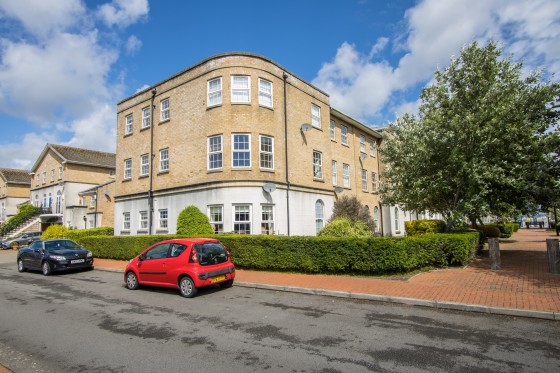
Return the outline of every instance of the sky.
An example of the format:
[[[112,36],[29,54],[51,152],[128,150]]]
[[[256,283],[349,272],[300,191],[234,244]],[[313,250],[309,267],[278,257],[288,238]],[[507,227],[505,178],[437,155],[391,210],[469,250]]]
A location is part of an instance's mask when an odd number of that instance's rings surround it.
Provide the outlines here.
[[[433,81],[434,71],[447,67],[451,58],[460,54],[461,48],[475,41],[484,45],[491,39],[500,43],[504,55],[523,62],[526,72],[543,69],[545,78],[551,81],[560,81],[560,0],[427,0],[407,1],[377,0],[215,0],[211,2],[190,0],[0,0],[0,167],[30,169],[47,142],[114,153],[116,145],[116,103],[123,99],[213,55],[236,51],[255,53],[268,57],[289,71],[329,94],[331,106],[373,127],[386,125],[402,114],[418,112],[420,90]]]

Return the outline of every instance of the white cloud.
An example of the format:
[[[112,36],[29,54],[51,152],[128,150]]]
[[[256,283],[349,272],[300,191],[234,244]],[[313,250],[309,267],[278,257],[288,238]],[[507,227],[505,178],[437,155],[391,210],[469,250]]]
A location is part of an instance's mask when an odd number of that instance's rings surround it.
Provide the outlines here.
[[[378,121],[384,108],[401,114],[406,107],[417,112],[416,97],[405,97],[408,91],[416,89],[430,80],[437,67],[443,68],[448,64],[451,56],[459,54],[462,47],[475,40],[484,44],[491,38],[504,44],[504,54],[514,53],[516,59],[525,59],[527,69],[534,69],[542,65],[551,73],[560,73],[560,3],[543,0],[528,1],[490,0],[485,1],[465,0],[448,1],[434,0],[423,0],[405,13],[406,35],[395,35],[392,40],[393,51],[404,53],[396,66],[377,59],[379,52],[386,48],[390,39],[380,38],[368,54],[359,52],[357,47],[346,42],[340,46],[333,61],[323,65],[313,83],[331,95],[331,104],[340,110],[367,122]]]
[[[136,35],[131,35],[127,40],[127,42],[125,48],[128,54],[133,54],[139,50],[142,46],[142,41],[135,36]]]
[[[148,0],[113,0],[111,4],[103,4],[99,9],[99,15],[107,25],[112,26],[116,25],[121,27],[125,27],[136,22],[140,19],[148,14],[149,9]]]
[[[0,3],[0,12],[11,18],[18,20],[27,31],[32,33],[37,37],[44,37],[54,31],[68,28],[79,24],[85,13],[85,8],[80,0],[2,0]]]
[[[47,143],[59,143],[58,138],[53,133],[47,132],[41,133],[29,133],[25,135],[21,143],[13,143],[3,144],[0,148],[0,158],[4,161],[0,167],[6,167],[20,169],[31,169],[37,158]]]
[[[91,111],[90,115],[88,115],[75,121],[71,125],[71,129],[74,134],[73,138],[68,141],[66,145],[81,148],[86,148],[102,151],[111,152],[115,152],[116,146],[116,121],[115,106],[107,104],[100,104],[95,111]],[[92,148],[92,144],[96,145]]]

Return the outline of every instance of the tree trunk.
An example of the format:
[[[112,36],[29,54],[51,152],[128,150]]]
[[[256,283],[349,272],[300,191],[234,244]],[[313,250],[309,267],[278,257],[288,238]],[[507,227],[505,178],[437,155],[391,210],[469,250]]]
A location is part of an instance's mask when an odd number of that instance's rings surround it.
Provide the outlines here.
[[[548,257],[549,271],[551,273],[556,274],[560,273],[560,260],[559,243],[558,239],[546,239]]]

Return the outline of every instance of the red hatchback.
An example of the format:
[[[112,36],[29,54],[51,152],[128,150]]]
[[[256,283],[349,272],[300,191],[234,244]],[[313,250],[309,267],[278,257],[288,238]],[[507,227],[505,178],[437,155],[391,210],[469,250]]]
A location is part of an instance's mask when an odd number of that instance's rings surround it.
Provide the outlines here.
[[[233,285],[235,274],[235,269],[228,252],[218,240],[205,238],[189,238],[187,239],[176,239],[161,241],[144,250],[141,254],[130,261],[125,270],[124,279],[126,287],[131,290],[137,289],[139,285],[159,286],[163,287],[178,288],[182,296],[189,298],[193,297],[197,292],[198,288],[217,284],[226,289]]]

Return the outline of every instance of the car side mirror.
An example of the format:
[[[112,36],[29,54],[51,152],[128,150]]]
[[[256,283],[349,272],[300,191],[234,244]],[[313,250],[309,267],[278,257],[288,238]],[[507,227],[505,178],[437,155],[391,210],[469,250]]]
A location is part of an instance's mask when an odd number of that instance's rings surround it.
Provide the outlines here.
[[[142,261],[146,259],[146,255],[145,254],[141,254],[138,259],[140,260],[138,261]]]

